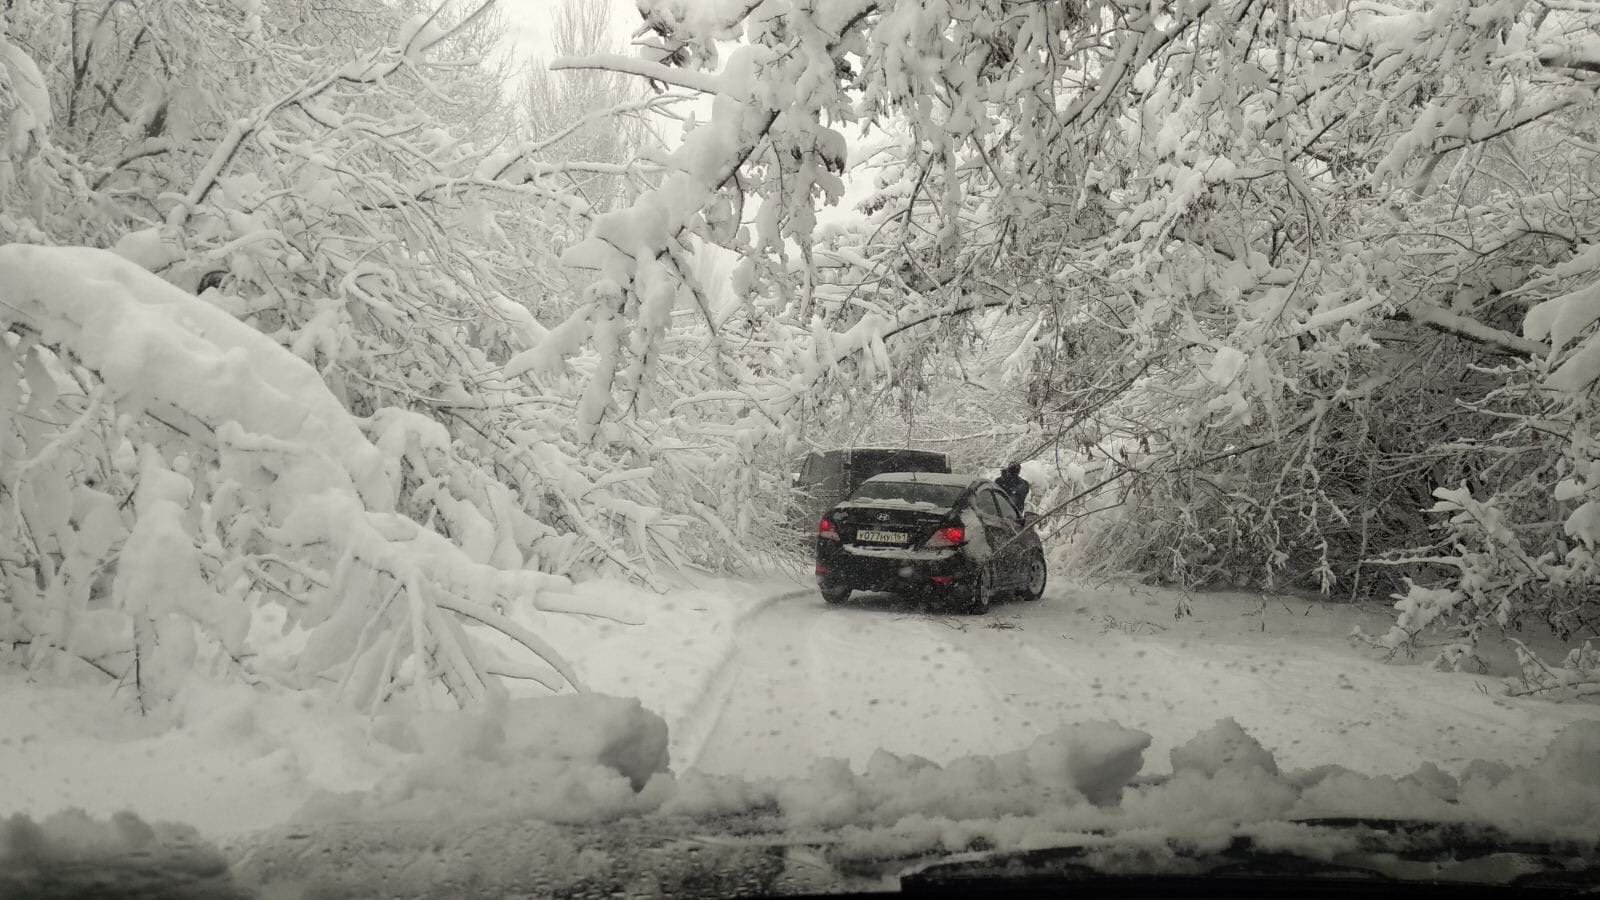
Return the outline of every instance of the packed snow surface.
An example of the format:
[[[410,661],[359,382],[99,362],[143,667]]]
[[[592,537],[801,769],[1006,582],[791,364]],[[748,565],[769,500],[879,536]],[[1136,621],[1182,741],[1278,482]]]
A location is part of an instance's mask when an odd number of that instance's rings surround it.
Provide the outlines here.
[[[575,620],[563,638],[598,694],[548,696],[531,686],[476,711],[356,713],[320,698],[193,682],[169,707],[141,717],[128,693],[99,681],[30,685],[17,669],[0,679],[0,813],[22,815],[2,856],[57,842],[113,845],[138,822],[185,822],[210,837],[293,823],[297,834],[397,821],[450,834],[456,823],[533,821],[599,823],[751,815],[775,815],[798,833],[828,832],[838,854],[866,858],[964,849],[976,839],[1011,850],[1051,845],[1094,831],[1215,834],[1246,824],[1342,815],[1487,822],[1525,835],[1581,837],[1600,829],[1600,707],[1496,697],[1483,679],[1375,660],[1345,639],[1352,626],[1383,622],[1383,610],[1231,595],[1195,596],[1113,587],[1055,587],[1041,603],[1000,604],[987,616],[946,616],[880,597],[832,608],[804,586],[723,581],[668,593],[639,627]],[[593,582],[578,589],[620,595],[639,590],[617,582]]]
[[[1152,735],[1146,773],[1165,773],[1171,749],[1231,718],[1289,770],[1337,763],[1362,772],[1400,777],[1427,763],[1458,770],[1476,758],[1516,765],[1535,758],[1565,723],[1600,719],[1600,706],[1504,697],[1497,677],[1432,671],[1422,661],[1386,660],[1349,637],[1355,626],[1380,635],[1393,620],[1390,608],[1232,594],[1191,595],[1139,587],[1070,584],[1058,572],[1044,601],[1000,603],[985,617],[947,615],[876,594],[833,608],[812,597],[772,605],[743,623],[736,656],[724,676],[734,687],[702,715],[719,723],[699,758],[674,760],[710,772],[747,777],[776,777],[806,768],[818,756],[842,757],[860,768],[880,749],[944,762],[964,756],[1007,753],[1064,723],[1110,720]]]
[[[585,820],[610,807],[596,797],[626,798],[670,759],[685,756],[702,734],[685,723],[731,652],[740,619],[796,587],[791,583],[717,582],[660,596],[622,582],[597,579],[573,587],[579,604],[631,604],[647,610],[639,627],[521,607],[511,614],[524,627],[536,627],[573,656],[579,674],[598,696],[552,696],[535,682],[510,681],[508,702],[481,713],[420,713],[407,705],[370,717],[317,692],[269,692],[192,677],[171,702],[142,711],[133,685],[114,683],[88,667],[30,674],[0,649],[0,816],[23,812],[37,818],[74,807],[103,818],[127,808],[146,818],[186,823],[214,835],[256,830],[287,821],[315,794],[323,809],[341,807],[360,817],[384,801],[343,796],[372,790],[396,808],[422,808],[422,798],[453,771],[480,800],[445,799],[464,812],[497,808],[493,791],[519,781],[573,787],[569,800],[524,794],[533,809],[562,820]],[[258,611],[252,642],[264,654],[293,655],[305,638],[293,630],[275,642],[265,639],[283,623]],[[511,640],[482,630],[490,645]]]

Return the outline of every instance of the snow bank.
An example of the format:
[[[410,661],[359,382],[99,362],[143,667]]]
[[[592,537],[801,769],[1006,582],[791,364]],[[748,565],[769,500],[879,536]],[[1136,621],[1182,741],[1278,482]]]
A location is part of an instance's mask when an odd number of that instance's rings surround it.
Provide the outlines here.
[[[1270,774],[1278,774],[1277,764],[1271,753],[1244,731],[1232,718],[1220,720],[1212,729],[1198,735],[1189,742],[1170,751],[1173,773],[1194,772],[1210,777],[1224,770],[1257,768]]]
[[[369,791],[318,793],[292,819],[298,823],[411,820],[429,821],[533,818],[558,822],[594,822],[643,811],[651,801],[638,795],[655,775],[668,769],[666,722],[634,700],[589,694],[520,699],[493,705],[480,712],[436,712],[386,718],[376,725],[373,736],[408,755]]]
[[[1011,803],[990,817],[964,816],[937,799],[906,810],[897,821],[875,821],[869,816],[857,816],[837,852],[846,857],[869,857],[939,851],[960,852],[977,840],[1001,850],[1022,850],[1082,839],[1086,832],[1142,833],[1196,840],[1291,820],[1350,816],[1485,824],[1526,839],[1591,841],[1600,828],[1600,722],[1575,722],[1556,735],[1539,761],[1520,769],[1476,760],[1455,777],[1429,764],[1404,777],[1369,776],[1335,765],[1281,773],[1272,755],[1231,720],[1223,720],[1172,752],[1174,774],[1154,783],[1123,787],[1120,802],[1100,807],[1061,802],[1062,796]],[[788,784],[778,796],[825,796],[838,779],[811,778]],[[994,790],[994,785],[967,776],[963,790],[978,797]],[[1117,770],[1104,784],[1127,783],[1130,777]],[[863,797],[883,789],[864,786]]]
[[[1036,815],[1055,807],[1115,803],[1126,785],[1141,768],[1150,735],[1110,723],[1083,723],[1046,733],[1024,749],[1001,755],[963,757],[943,766],[914,755],[899,755],[879,750],[861,773],[853,772],[845,759],[818,759],[807,774],[795,778],[745,782],[690,773],[678,779],[660,811],[667,815],[714,816],[775,806],[791,824],[799,827],[888,826],[910,817],[939,817],[964,820]]]
[[[385,723],[375,732],[379,739],[413,755],[368,791],[320,792],[292,817],[300,825],[355,821],[461,821],[531,819],[572,823],[605,821],[628,815],[711,817],[776,809],[793,828],[888,827],[909,817],[937,817],[967,821],[1040,815],[1056,808],[1113,806],[1141,766],[1150,735],[1108,723],[1086,723],[1049,732],[1024,749],[1001,755],[966,757],[941,766],[923,758],[880,751],[859,774],[843,759],[818,759],[805,775],[753,782],[689,772],[667,775],[665,723],[635,702],[587,695],[515,702],[502,711],[421,715]]]
[[[240,685],[216,685],[197,679],[162,713],[143,717],[134,709],[108,708],[103,693],[56,687],[0,692],[0,712],[11,740],[0,744],[0,816],[25,815],[40,823],[58,819],[70,826],[87,816],[106,818],[131,810],[146,818],[185,822],[210,836],[227,837],[292,822],[491,819],[521,816],[561,822],[590,822],[641,811],[659,803],[639,793],[668,765],[666,724],[634,699],[584,694],[510,700],[478,712],[388,713],[372,719],[311,693],[269,694]],[[65,841],[80,840],[69,826]]]
[[[132,686],[113,691],[95,672],[85,676],[79,685],[28,683],[18,673],[0,677],[0,817],[23,813],[37,821],[74,808],[100,818],[128,809],[147,819],[187,823],[211,837],[249,831],[284,823],[314,790],[368,790],[405,760],[404,754],[368,737],[366,717],[315,692],[266,692],[240,684],[217,684],[195,675],[170,703],[141,715]]]
[[[556,759],[592,760],[625,776],[636,790],[641,790],[654,774],[668,771],[668,727],[661,717],[645,709],[637,699],[600,696],[561,695],[553,697],[511,701],[504,720],[507,747]],[[584,727],[574,728],[573,722],[582,722]]]
[[[442,758],[478,757],[486,761],[524,755],[573,761],[592,761],[616,770],[640,790],[654,773],[667,771],[667,723],[644,708],[637,699],[590,694],[518,699],[502,702],[476,713],[449,711],[420,713],[412,716],[390,715],[380,720],[374,735],[401,750]]]
[[[1157,866],[1172,854],[1166,842],[1224,846],[1236,835],[1251,835],[1264,846],[1330,857],[1341,850],[1337,835],[1292,821],[1351,816],[1485,824],[1516,840],[1593,841],[1600,818],[1600,723],[1574,724],[1553,739],[1542,759],[1524,768],[1474,763],[1456,777],[1429,765],[1404,778],[1363,775],[1334,765],[1281,773],[1273,757],[1236,724],[1225,719],[1180,747],[1172,777],[1140,783],[1135,777],[1150,736],[1106,722],[1066,726],[1013,753],[963,758],[942,766],[912,755],[876,754],[860,772],[838,759],[818,759],[808,771],[787,778],[752,781],[700,774],[656,775],[642,792],[631,792],[620,775],[578,762],[494,769],[476,783],[461,770],[482,765],[478,758],[446,760],[353,802],[309,808],[301,823],[345,821],[354,813],[369,823],[420,818],[449,822],[526,817],[558,822],[596,822],[641,816],[640,828],[671,831],[689,820],[697,833],[715,832],[732,817],[782,830],[785,843],[822,845],[832,861],[901,859],[929,853],[961,853],[980,847],[1006,851],[1085,843],[1158,853],[1135,868]]]
[[[833,860],[900,858],[924,853],[1030,849],[1086,841],[1159,849],[1170,839],[1201,844],[1247,833],[1275,847],[1324,854],[1336,851],[1327,833],[1288,822],[1343,815],[1490,824],[1514,839],[1591,841],[1600,826],[1600,722],[1574,723],[1555,736],[1539,759],[1522,768],[1476,761],[1454,775],[1429,764],[1402,778],[1364,775],[1336,765],[1282,772],[1271,753],[1232,720],[1222,720],[1173,750],[1171,777],[1139,780],[1150,735],[1105,721],[1065,726],[1014,752],[957,759],[942,766],[916,756],[879,752],[858,772],[840,759],[822,759],[791,777],[755,781],[665,771],[665,725],[635,701],[587,695],[509,702],[478,713],[421,714],[380,720],[371,733],[389,756],[388,772],[367,790],[321,792],[292,815],[292,841],[303,848],[360,823],[430,828],[470,857],[474,845],[459,838],[460,826],[476,823],[613,823],[629,818],[632,828],[680,829],[686,817],[713,832],[723,816],[754,816],[788,832],[794,842],[824,844]],[[117,859],[138,852],[191,867],[197,878],[220,872],[213,857],[188,828],[149,825],[130,813],[97,822],[82,812],[70,810],[32,819],[16,815],[0,831],[0,872],[47,868],[78,859],[115,868]],[[264,734],[259,713],[235,707],[190,723],[201,734]],[[174,786],[215,800],[209,778]],[[384,830],[370,832],[381,847]]]
[[[736,622],[793,585],[713,581],[659,595],[620,581],[598,580],[575,585],[574,603],[644,606],[647,619],[637,627],[519,607],[515,619],[574,649],[579,676],[607,695],[551,695],[536,682],[509,681],[507,695],[474,712],[416,711],[406,704],[384,706],[374,718],[314,691],[266,691],[241,684],[218,684],[192,672],[171,703],[142,715],[131,686],[109,695],[100,673],[63,674],[50,684],[29,683],[21,669],[6,671],[0,658],[0,746],[0,816],[22,812],[38,819],[75,806],[101,818],[129,808],[144,816],[186,822],[209,834],[229,834],[278,826],[298,814],[317,819],[308,798],[323,795],[321,821],[341,809],[357,816],[426,811],[430,796],[462,816],[492,810],[529,809],[566,820],[641,809],[637,792],[667,766],[672,754],[686,755],[683,743],[699,740],[710,684],[732,650]],[[288,625],[280,606],[257,609],[247,643],[266,660],[294,660],[308,633]],[[471,625],[492,652],[515,650],[513,639]]]
[[[108,821],[91,818],[80,811],[67,811],[36,821],[18,814],[0,822],[0,896],[144,896],[241,897],[249,895],[233,886],[227,861],[189,826],[147,822],[130,812],[114,814]]]

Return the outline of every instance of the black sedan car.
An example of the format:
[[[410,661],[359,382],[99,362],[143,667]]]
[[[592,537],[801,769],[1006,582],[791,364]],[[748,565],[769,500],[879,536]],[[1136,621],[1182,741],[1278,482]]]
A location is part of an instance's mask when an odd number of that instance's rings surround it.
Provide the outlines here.
[[[897,472],[876,476],[866,481],[850,498],[829,510],[819,521],[817,535],[816,579],[827,603],[843,603],[854,589],[929,596],[944,604],[981,614],[994,601],[1009,594],[1036,601],[1047,583],[1045,559],[1039,538],[1004,493],[989,480],[971,475]]]

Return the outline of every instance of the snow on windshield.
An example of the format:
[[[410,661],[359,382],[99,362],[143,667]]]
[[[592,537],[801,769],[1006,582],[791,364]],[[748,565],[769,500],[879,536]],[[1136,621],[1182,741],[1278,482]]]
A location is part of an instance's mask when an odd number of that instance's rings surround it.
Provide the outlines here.
[[[1368,815],[1458,823],[1520,823],[1523,839],[1588,842],[1600,824],[1600,779],[1594,777],[1600,722],[1575,723],[1554,736],[1537,760],[1515,767],[1474,760],[1458,778],[1428,765],[1400,778],[1367,776],[1335,765],[1283,772],[1272,755],[1231,719],[1224,719],[1170,751],[1171,775],[1153,783],[1137,783],[1152,736],[1108,721],[1062,726],[1011,753],[937,762],[878,751],[859,772],[842,760],[824,759],[780,779],[753,781],[699,774],[655,774],[643,791],[628,786],[628,777],[650,776],[665,735],[659,719],[622,706],[570,706],[563,716],[542,702],[528,710],[561,717],[563,739],[503,735],[482,719],[439,718],[436,727],[412,729],[421,751],[369,792],[318,795],[296,813],[293,828],[230,842],[224,853],[185,828],[148,824],[130,813],[109,822],[75,811],[12,819],[0,858],[13,872],[52,871],[55,859],[111,866],[135,854],[171,867],[168,877],[182,879],[198,861],[216,889],[231,882],[254,889],[313,884],[325,891],[420,875],[406,846],[430,834],[429,882],[442,884],[471,872],[475,883],[512,891],[533,884],[569,886],[627,876],[629,863],[574,868],[527,867],[570,840],[564,832],[547,829],[544,842],[525,841],[533,823],[607,823],[626,816],[654,817],[668,836],[683,819],[728,821],[775,811],[779,820],[764,825],[788,844],[818,844],[825,854],[806,865],[824,868],[965,851],[977,843],[1001,852],[1085,841],[1127,854],[1144,847],[1158,859],[1179,844],[1253,837],[1271,850],[1323,856],[1339,838],[1314,827],[1282,828],[1277,822]],[[522,849],[513,854],[484,856],[482,844],[463,841],[451,824],[471,822],[479,837],[501,830]],[[351,823],[368,823],[363,853],[347,852]],[[396,829],[397,823],[432,822],[432,830]],[[742,839],[760,841],[761,830],[746,830]],[[506,722],[525,721],[517,711],[507,710]],[[231,877],[215,878],[232,861]]]

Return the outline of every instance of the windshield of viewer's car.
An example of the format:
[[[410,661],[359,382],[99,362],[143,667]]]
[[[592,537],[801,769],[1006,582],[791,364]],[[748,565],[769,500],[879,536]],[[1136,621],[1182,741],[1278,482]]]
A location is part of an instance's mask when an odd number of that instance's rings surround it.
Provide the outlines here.
[[[1600,876],[1600,0],[0,0],[0,897],[137,896],[702,898],[898,888],[935,867],[969,863],[1001,883],[1056,851],[1056,870],[1176,875],[1290,867],[1305,878],[1389,859],[1392,878]]]

